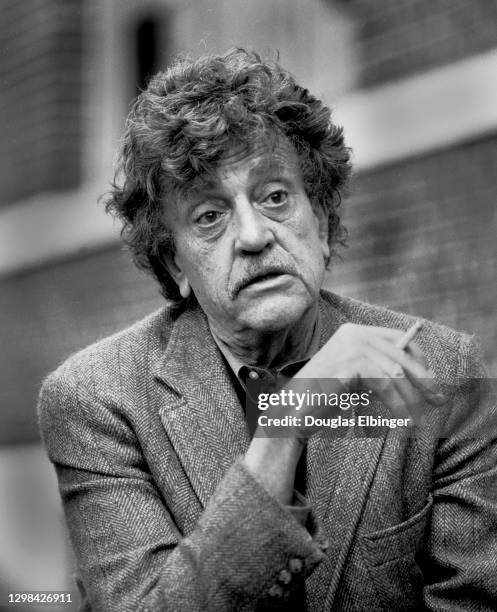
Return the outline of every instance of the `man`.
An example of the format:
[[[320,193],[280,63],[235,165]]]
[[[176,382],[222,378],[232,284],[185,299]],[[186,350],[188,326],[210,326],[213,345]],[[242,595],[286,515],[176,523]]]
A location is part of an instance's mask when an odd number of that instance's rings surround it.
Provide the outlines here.
[[[40,400],[40,423],[48,453],[55,466],[78,567],[84,609],[129,611],[146,610],[495,610],[497,590],[496,407],[485,386],[477,383],[484,374],[472,339],[426,321],[413,342],[404,337],[414,318],[320,291],[327,263],[343,236],[338,214],[339,199],[349,174],[349,156],[340,130],[330,122],[330,111],[279,66],[264,62],[255,54],[237,50],[223,56],[181,61],[155,77],[137,100],[128,118],[120,174],[107,204],[124,222],[123,235],[140,266],[153,272],[169,304],[138,324],[73,356],[45,381]],[[263,414],[279,419],[270,430],[250,409],[254,382],[287,393],[325,392],[327,397],[363,397],[372,414],[408,418],[423,412],[415,435],[399,429],[354,428],[352,416],[340,435],[326,435],[324,423],[341,409],[306,400],[289,428],[279,427],[285,417],[295,417],[294,406],[277,405]]]

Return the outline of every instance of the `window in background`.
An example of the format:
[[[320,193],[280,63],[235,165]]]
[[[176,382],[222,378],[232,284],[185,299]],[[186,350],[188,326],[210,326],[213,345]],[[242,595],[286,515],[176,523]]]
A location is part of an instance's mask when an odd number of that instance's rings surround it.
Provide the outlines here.
[[[2,22],[0,26],[0,81],[2,85],[0,92],[0,129],[2,136],[0,143],[0,183],[2,187],[0,207],[45,192],[77,188],[81,178],[82,137],[81,114],[81,90],[83,13],[80,0],[4,0],[2,4]]]
[[[157,72],[166,68],[166,62],[168,58],[168,21],[167,16],[162,14],[150,14],[142,16],[134,21],[132,29],[132,37],[135,66],[135,70],[132,95],[134,96],[140,93],[147,85],[151,77]]]

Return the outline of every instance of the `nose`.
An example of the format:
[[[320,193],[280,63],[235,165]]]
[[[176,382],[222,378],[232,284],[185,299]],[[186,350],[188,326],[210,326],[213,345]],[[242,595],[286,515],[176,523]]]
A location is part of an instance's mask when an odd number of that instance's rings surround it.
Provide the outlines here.
[[[257,253],[262,251],[274,243],[275,238],[270,226],[270,220],[253,206],[249,200],[244,198],[243,200],[238,200],[236,204],[234,217],[235,231],[235,248],[238,253]]]

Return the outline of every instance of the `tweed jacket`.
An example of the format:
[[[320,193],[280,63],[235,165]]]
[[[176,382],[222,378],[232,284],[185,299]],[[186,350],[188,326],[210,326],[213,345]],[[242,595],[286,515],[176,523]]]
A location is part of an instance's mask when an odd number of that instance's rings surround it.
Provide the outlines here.
[[[307,448],[306,494],[313,511],[304,527],[251,476],[240,459],[250,443],[243,411],[201,309],[186,310],[178,315],[164,308],[128,329],[87,348],[67,360],[43,385],[39,402],[40,426],[48,454],[56,469],[67,522],[77,560],[82,609],[104,611],[235,611],[290,609],[322,611],[497,610],[497,417],[495,401],[486,386],[471,383],[471,378],[485,375],[472,338],[426,321],[417,340],[439,382],[452,399],[442,408],[426,407],[427,425],[415,436],[404,436],[396,429],[374,437],[312,437]],[[322,326],[321,346],[345,322],[408,329],[413,318],[322,291],[320,303]]]

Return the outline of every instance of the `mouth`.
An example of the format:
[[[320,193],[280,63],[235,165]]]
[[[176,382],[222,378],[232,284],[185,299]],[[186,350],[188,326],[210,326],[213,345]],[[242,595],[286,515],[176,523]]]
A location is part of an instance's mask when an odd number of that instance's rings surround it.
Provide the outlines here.
[[[283,281],[284,277],[288,277],[289,271],[277,268],[264,271],[243,281],[240,285],[237,292],[247,289],[254,288],[262,288],[266,287],[268,288],[277,285]]]
[[[270,272],[256,277],[250,281],[245,286],[275,278],[282,275],[284,273],[280,272]]]

